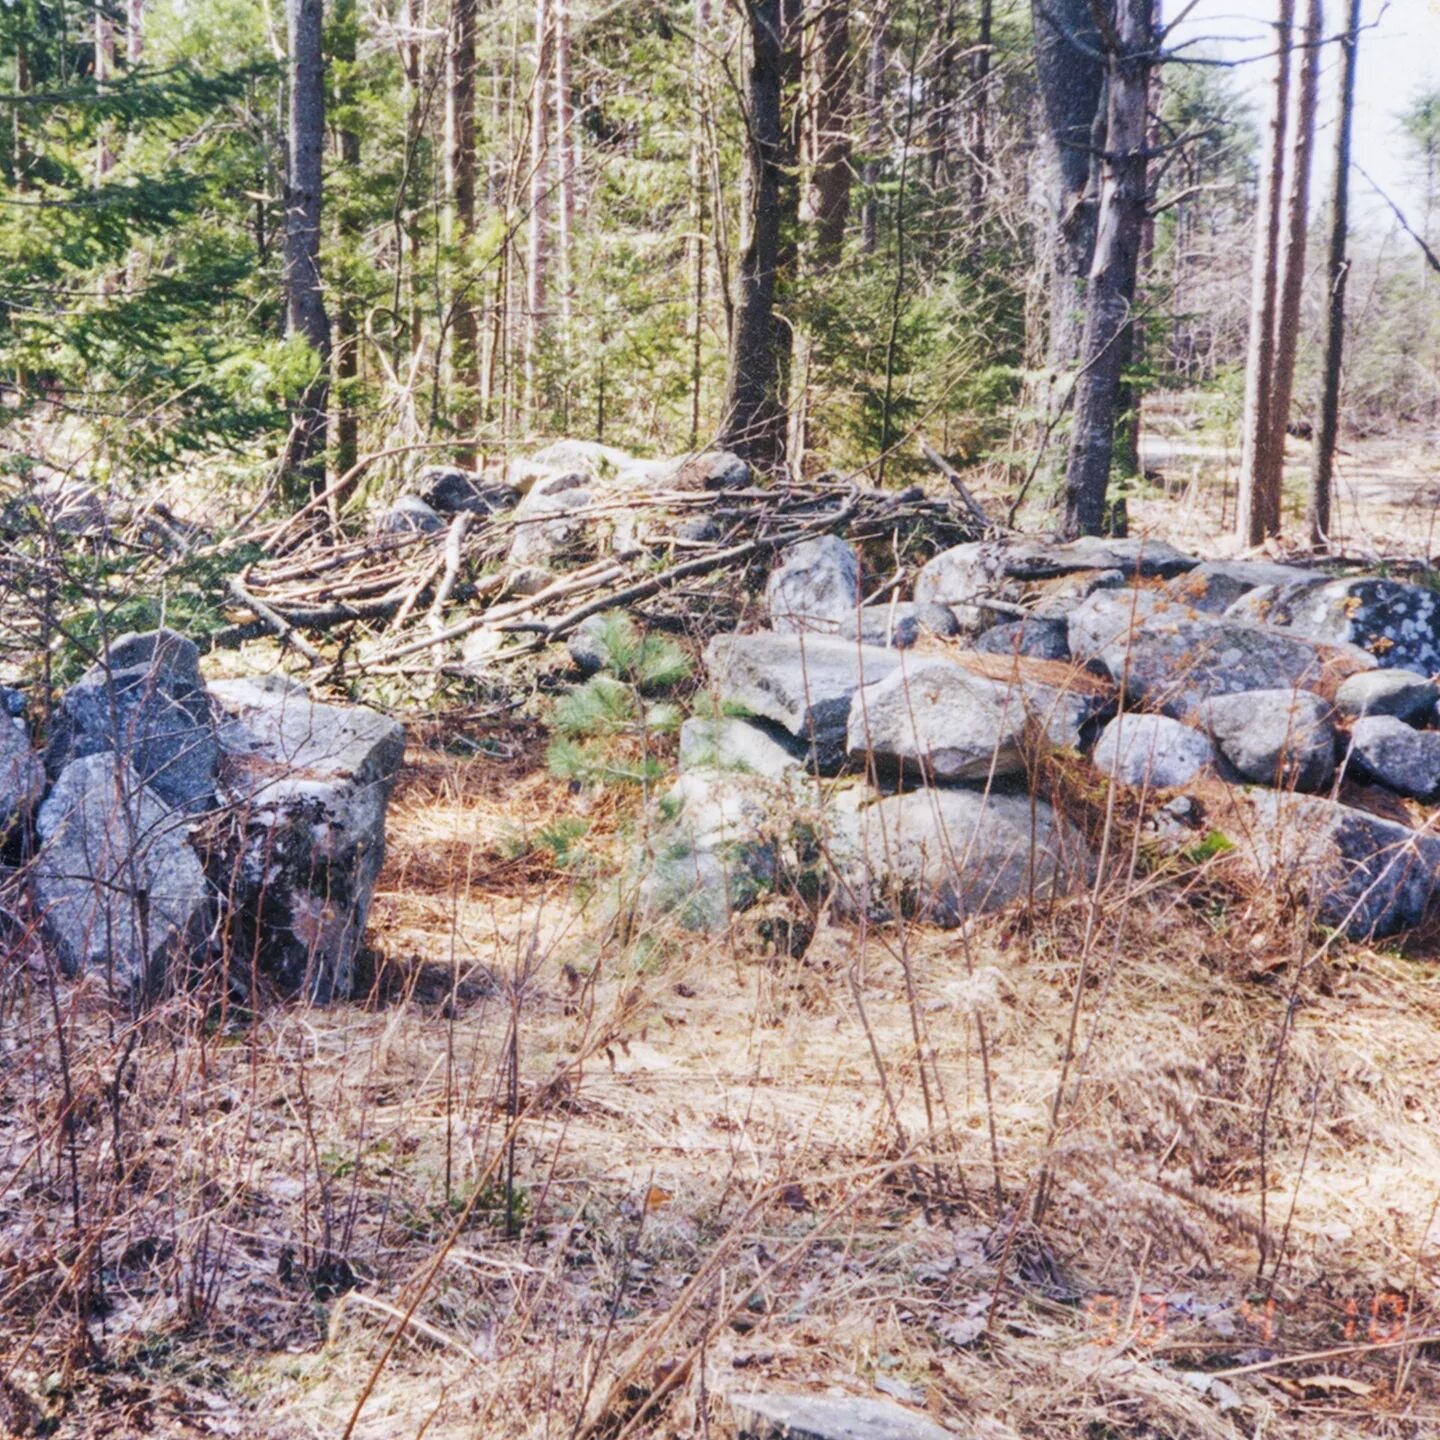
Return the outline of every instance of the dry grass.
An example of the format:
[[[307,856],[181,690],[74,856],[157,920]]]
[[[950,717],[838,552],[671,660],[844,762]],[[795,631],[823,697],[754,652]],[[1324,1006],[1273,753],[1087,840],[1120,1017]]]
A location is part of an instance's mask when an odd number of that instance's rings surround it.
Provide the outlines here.
[[[134,1029],[90,986],[53,980],[22,945],[5,977],[0,1255],[6,1381],[54,1435],[731,1436],[723,1391],[772,1385],[894,1396],[967,1432],[998,1437],[1433,1434],[1440,1412],[1433,1347],[1352,1348],[1438,1330],[1440,978],[1424,960],[1350,947],[1312,961],[1313,939],[1274,896],[1247,893],[1218,869],[1161,886],[1130,866],[1129,818],[1120,814],[1105,888],[1029,916],[992,916],[961,932],[848,930],[824,922],[798,958],[731,941],[652,933],[627,949],[614,940],[602,899],[523,841],[584,806],[521,745],[506,762],[419,751],[398,790],[372,934],[379,951],[369,1000],[320,1012],[279,1004],[248,1017],[197,991],[170,999]],[[589,810],[587,844],[613,858],[635,809],[611,799]],[[1078,982],[1078,1024],[1057,1128],[1051,1117]],[[1029,1219],[1043,1173],[1048,1193],[1041,1224]],[[1192,1376],[1261,1366],[1216,1383]]]

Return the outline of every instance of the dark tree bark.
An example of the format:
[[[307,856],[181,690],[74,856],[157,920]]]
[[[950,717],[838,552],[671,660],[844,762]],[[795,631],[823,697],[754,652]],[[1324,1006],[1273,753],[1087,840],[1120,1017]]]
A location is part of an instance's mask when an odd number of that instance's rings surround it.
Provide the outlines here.
[[[969,183],[971,224],[977,238],[985,217],[985,203],[988,184],[988,167],[989,125],[988,96],[993,27],[992,0],[980,0],[975,51],[971,61],[972,99],[970,113],[971,134]]]
[[[850,127],[851,117],[851,77],[849,43],[849,0],[821,0],[816,20],[814,97],[811,123],[813,164],[810,178],[808,211],[813,224],[812,264],[819,270],[827,269],[839,259],[849,213],[852,175]]]
[[[475,95],[477,0],[452,0],[447,97],[447,181],[453,221],[452,240],[463,257],[476,226]],[[474,442],[480,392],[478,318],[470,288],[472,279],[466,260],[462,259],[455,272],[456,292],[453,303],[451,369],[458,396],[455,420],[459,441],[454,457],[461,466],[474,465]]]
[[[1271,515],[1265,490],[1265,477],[1269,473],[1272,436],[1270,409],[1275,352],[1286,133],[1290,98],[1290,58],[1295,0],[1279,0],[1279,15],[1276,23],[1277,65],[1265,174],[1262,181],[1252,272],[1252,294],[1242,422],[1242,448],[1236,528],[1242,542],[1253,547],[1278,530],[1278,509]]]
[[[338,302],[335,325],[334,368],[336,387],[336,428],[335,469],[343,476],[358,461],[358,414],[356,405],[359,376],[359,339],[355,297],[348,286],[344,286]],[[357,26],[355,0],[334,0],[334,49],[338,73],[335,86],[336,107],[343,117],[338,133],[339,160],[345,175],[358,178],[361,159],[361,140],[353,119],[354,87],[349,72],[355,64],[357,52]],[[353,203],[342,206],[337,229],[343,244],[353,245],[359,241]]]
[[[876,190],[879,173],[879,161],[884,135],[884,80],[886,65],[885,33],[888,11],[883,4],[872,17],[865,71],[865,87],[866,155],[863,166],[862,178],[865,188],[861,219],[861,248],[867,255],[874,252],[878,238],[878,204]]]
[[[1119,0],[1107,62],[1107,119],[1093,260],[1086,286],[1085,313],[1065,487],[1065,534],[1099,534],[1103,528],[1106,496],[1113,451],[1123,358],[1133,322],[1138,262],[1147,210],[1147,103],[1154,58],[1151,0]]]
[[[1054,236],[1050,280],[1050,321],[1046,354],[1049,368],[1056,377],[1074,370],[1079,356],[1084,320],[1084,293],[1094,254],[1098,209],[1098,167],[1091,157],[1104,122],[1102,100],[1106,71],[1102,39],[1096,27],[1091,0],[1032,0],[1032,19],[1037,79],[1048,132],[1052,143],[1057,180],[1054,201]],[[1105,0],[1103,10],[1113,10],[1113,0]]]
[[[1356,63],[1360,20],[1360,0],[1349,0],[1340,84],[1340,100],[1330,206],[1327,264],[1327,301],[1323,323],[1321,376],[1317,401],[1311,472],[1309,519],[1312,543],[1319,548],[1329,547],[1334,453],[1338,437],[1340,389],[1342,375],[1346,285],[1348,274],[1348,189],[1355,94]]]
[[[325,307],[320,266],[325,102],[322,51],[322,0],[287,0],[290,93],[285,211],[284,280],[287,333],[304,339],[315,353],[317,374],[300,399],[292,420],[292,438],[286,467],[316,490],[324,489],[330,342],[330,326]]]
[[[793,68],[793,57],[786,52],[798,42],[782,0],[745,0],[748,41],[744,85],[746,127],[742,195],[742,237],[736,277],[736,301],[725,414],[719,442],[765,472],[783,468],[786,452],[786,401],[791,335],[777,314],[776,299],[782,263],[793,260],[793,236],[786,236],[786,216],[794,214],[795,157],[791,150],[792,130],[783,113],[782,96],[787,73]]]

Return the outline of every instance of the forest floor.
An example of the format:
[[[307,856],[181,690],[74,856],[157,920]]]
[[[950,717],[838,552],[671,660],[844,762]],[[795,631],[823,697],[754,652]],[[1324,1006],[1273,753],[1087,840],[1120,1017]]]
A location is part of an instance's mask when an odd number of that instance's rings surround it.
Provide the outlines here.
[[[733,1437],[726,1393],[766,1388],[889,1398],[981,1440],[1038,1437],[1433,1436],[1440,1428],[1440,987],[1433,936],[1391,949],[1348,945],[1310,929],[1279,894],[1249,892],[1225,873],[1223,855],[1164,885],[1122,829],[1113,853],[1132,857],[1091,894],[943,933],[921,927],[857,932],[825,920],[796,938],[762,911],[723,939],[624,931],[607,878],[644,823],[636,795],[587,798],[548,775],[539,729],[474,713],[414,725],[371,922],[372,980],[365,998],[321,1010],[276,1002],[239,1017],[178,996],[139,1027],[122,1027],[85,983],[55,989],[12,980],[0,1000],[6,1038],[0,1210],[0,1431],[66,1436],[417,1437]],[[1364,501],[1355,546],[1419,535],[1402,482],[1435,493],[1440,460],[1377,450],[1345,476]],[[1167,537],[1211,550],[1222,485],[1172,479],[1172,496],[1133,502],[1139,524],[1163,503]],[[97,1244],[102,1295],[66,1287]]]

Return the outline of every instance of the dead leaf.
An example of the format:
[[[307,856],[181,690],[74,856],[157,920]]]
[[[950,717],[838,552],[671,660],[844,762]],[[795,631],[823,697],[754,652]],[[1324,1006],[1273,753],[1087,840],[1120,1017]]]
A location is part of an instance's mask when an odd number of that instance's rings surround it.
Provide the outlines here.
[[[1304,1378],[1302,1383],[1307,1390],[1315,1390],[1325,1393],[1342,1393],[1365,1397],[1374,1393],[1375,1385],[1366,1382],[1339,1375],[1319,1375]]]
[[[674,1197],[674,1193],[659,1186],[652,1185],[647,1189],[644,1205],[646,1213],[651,1213],[669,1203]]]

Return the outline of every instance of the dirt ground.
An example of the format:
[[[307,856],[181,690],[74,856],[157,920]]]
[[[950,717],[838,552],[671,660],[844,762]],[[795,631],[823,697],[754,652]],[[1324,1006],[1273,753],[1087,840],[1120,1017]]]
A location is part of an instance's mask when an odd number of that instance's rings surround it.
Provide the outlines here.
[[[131,1022],[86,983],[61,982],[20,946],[0,988],[0,1432],[51,1436],[432,1437],[734,1437],[727,1393],[766,1388],[890,1399],[971,1437],[1434,1436],[1440,1423],[1440,975],[1432,936],[1387,949],[1348,945],[1307,925],[1289,896],[1248,891],[1218,854],[1178,872],[1155,863],[1125,816],[1116,817],[1105,878],[1087,895],[952,931],[842,928],[821,911],[795,932],[761,906],[721,939],[629,928],[611,877],[643,823],[638,795],[582,794],[548,775],[538,732],[458,718],[416,729],[390,818],[387,860],[372,915],[369,994],[322,1011],[274,998],[250,1013],[203,987]],[[1344,474],[1360,509],[1344,543],[1421,550],[1440,462],[1376,449]],[[1214,552],[1224,483],[1180,477],[1172,444],[1168,496],[1135,501],[1131,516]]]

